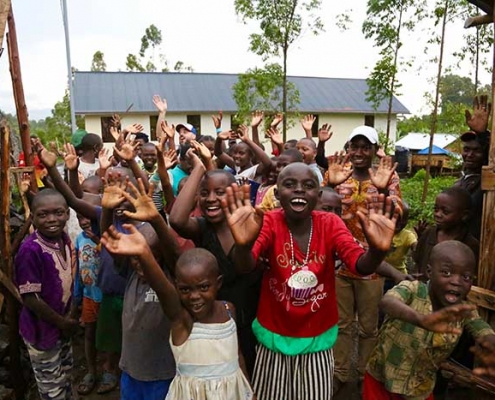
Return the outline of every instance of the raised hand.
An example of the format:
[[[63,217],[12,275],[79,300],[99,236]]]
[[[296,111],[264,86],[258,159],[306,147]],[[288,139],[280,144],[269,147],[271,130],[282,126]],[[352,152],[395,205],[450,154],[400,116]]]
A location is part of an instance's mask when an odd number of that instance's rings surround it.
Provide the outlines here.
[[[302,126],[305,131],[311,131],[316,118],[314,115],[308,114],[300,121]]]
[[[212,156],[210,150],[202,143],[197,142],[196,140],[192,140],[190,143],[191,145],[199,156],[202,159],[206,161],[211,160]]]
[[[469,110],[465,110],[465,119],[466,123],[471,130],[475,132],[480,133],[487,131],[488,123],[491,111],[492,105],[488,101],[488,96],[484,95],[479,96],[475,96],[473,102],[473,114],[471,114]]]
[[[426,330],[438,333],[457,334],[462,334],[462,327],[457,323],[470,316],[470,315],[476,308],[476,306],[472,304],[459,304],[446,307],[430,314],[420,316],[418,325],[422,328]]]
[[[213,121],[214,125],[216,129],[220,129],[221,128],[221,124],[223,117],[223,112],[221,111],[219,111],[218,115],[212,115],[211,117]]]
[[[387,156],[382,146],[380,145],[379,145],[376,152],[376,156],[380,159],[381,159]]]
[[[258,127],[263,120],[264,116],[264,112],[260,111],[256,111],[251,114],[251,124],[250,124],[252,128],[257,127]]]
[[[476,358],[480,361],[481,365],[474,369],[473,372],[476,375],[481,376],[485,376],[495,378],[495,339],[493,335],[489,335],[479,338],[475,347],[471,348],[471,351],[475,354]]]
[[[131,212],[127,210],[124,211],[124,215],[129,218],[141,221],[151,221],[155,218],[160,216],[156,207],[153,202],[152,197],[154,186],[151,182],[147,193],[141,178],[138,178],[138,189],[130,181],[127,186],[132,193],[132,195],[126,191],[122,191],[122,195],[133,205],[135,212]]]
[[[169,149],[164,153],[162,153],[165,164],[165,168],[168,170],[168,169],[172,169],[178,162],[177,152],[173,149]]]
[[[230,131],[224,131],[219,133],[219,134],[216,136],[222,140],[238,139],[237,133],[232,130],[228,130]]]
[[[114,148],[114,152],[122,159],[126,161],[128,161],[132,160],[135,156],[137,147],[140,146],[138,142],[131,143],[133,142],[124,142],[119,150],[116,145]]]
[[[242,140],[240,141],[246,142],[250,140],[248,127],[245,125],[240,125],[237,130],[237,136]]]
[[[110,155],[110,151],[106,148],[102,148],[98,154],[98,158],[100,166],[100,168],[105,170],[109,168],[112,165],[111,158],[114,157]]]
[[[387,156],[380,159],[380,162],[375,172],[372,168],[369,168],[369,172],[371,181],[374,186],[380,190],[387,189],[389,182],[397,167],[399,163],[392,163],[392,157]]]
[[[114,226],[110,226],[108,230],[104,232],[101,238],[101,242],[107,249],[112,254],[131,256],[142,254],[143,252],[148,246],[147,242],[144,236],[138,231],[134,225],[130,224],[124,224],[123,226],[128,232],[127,234],[118,232]]]
[[[250,185],[244,185],[240,187],[235,183],[226,189],[227,197],[221,200],[223,210],[235,241],[237,245],[250,245],[255,241],[262,226],[262,212],[252,207],[250,200]]]
[[[319,141],[324,143],[325,142],[329,140],[332,137],[333,133],[334,132],[330,132],[332,125],[328,124],[324,124],[318,131],[318,137]]]
[[[57,155],[54,153],[47,150],[39,139],[35,139],[31,141],[33,147],[41,161],[47,168],[54,167],[56,166],[57,159]]]
[[[111,126],[115,128],[118,131],[116,132],[120,132],[121,128],[121,118],[119,114],[114,113],[111,120]]]
[[[274,143],[278,145],[283,145],[283,140],[282,136],[276,128],[269,128],[266,132],[266,136],[268,136],[271,140]]]
[[[31,183],[31,179],[30,174],[24,174],[27,176],[23,176],[22,180],[20,182],[19,187],[19,191],[24,194],[28,192],[30,188]]]
[[[120,131],[115,127],[111,126],[109,129],[109,131],[111,135],[115,141],[117,143],[119,139],[120,135]]]
[[[348,179],[352,174],[352,169],[348,163],[349,159],[349,155],[342,152],[337,152],[332,156],[327,157],[328,163],[328,183],[332,186],[336,186],[342,183]]]
[[[135,123],[137,124],[132,124],[127,126],[124,130],[124,133],[136,134],[137,133],[142,132],[144,128],[143,125],[139,124]]]
[[[276,128],[283,120],[283,114],[281,113],[277,113],[271,123],[270,122],[270,127]]]
[[[128,178],[122,180],[122,176],[119,174],[115,175],[111,173],[109,173],[107,178],[102,177],[103,187],[103,194],[101,202],[102,208],[113,209],[117,207],[125,200],[125,196],[123,194],[127,187],[128,182]]]
[[[153,102],[156,107],[159,111],[161,113],[166,113],[166,112],[168,108],[167,100],[164,98],[163,99],[158,95],[154,95],[153,98]]]
[[[429,226],[428,221],[424,220],[419,220],[413,228],[419,240],[419,239]]]
[[[175,126],[174,124],[170,125],[168,125],[167,121],[162,121],[160,126],[161,126],[162,133],[164,133],[166,138],[174,138],[175,134]]]
[[[194,168],[198,166],[203,166],[201,167],[205,168],[204,164],[196,153],[195,149],[192,146],[186,153],[186,159],[187,157],[190,161],[193,167]]]
[[[65,167],[69,170],[77,170],[77,169],[79,165],[79,159],[76,152],[75,147],[70,143],[65,143],[64,146],[65,153],[64,157]]]
[[[395,231],[395,228],[399,213],[399,210],[393,206],[392,197],[385,197],[382,193],[371,200],[369,204],[368,212],[366,213],[358,209],[357,214],[359,219],[368,244],[369,244],[370,248],[383,252],[388,252],[390,248]]]

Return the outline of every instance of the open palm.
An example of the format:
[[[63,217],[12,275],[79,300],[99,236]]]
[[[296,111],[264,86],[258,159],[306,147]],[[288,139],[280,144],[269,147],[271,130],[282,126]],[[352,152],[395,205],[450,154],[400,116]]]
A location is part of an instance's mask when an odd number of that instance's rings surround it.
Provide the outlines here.
[[[227,190],[227,199],[222,199],[222,207],[227,219],[232,234],[237,245],[248,245],[253,243],[257,237],[262,225],[262,214],[253,208],[250,202],[250,185],[243,185],[241,189],[237,184],[232,184]]]
[[[375,171],[370,168],[369,171],[371,181],[374,186],[380,190],[385,190],[388,186],[389,182],[397,167],[398,163],[393,163],[391,157],[387,156],[380,159],[380,163]]]
[[[434,332],[440,333],[461,334],[463,329],[457,323],[466,318],[475,310],[476,306],[469,304],[459,304],[457,305],[449,306],[427,315],[422,316],[420,320],[420,326],[425,329]]]
[[[101,242],[107,249],[110,253],[129,256],[141,254],[148,245],[143,235],[136,229],[134,225],[128,224],[124,224],[123,226],[128,232],[127,234],[118,232],[112,224],[106,232],[104,232],[101,238]]]
[[[334,155],[327,158],[328,162],[328,183],[333,186],[337,186],[347,180],[352,174],[352,170],[347,164],[349,157],[342,152],[339,154],[337,151]]]
[[[128,183],[128,187],[132,193],[132,195],[127,192],[123,191],[122,195],[133,205],[136,212],[124,211],[124,215],[129,218],[141,221],[150,221],[159,216],[158,211],[152,200],[152,195],[154,187],[153,183],[150,182],[148,194],[146,191],[141,178],[138,178],[138,185],[139,189],[134,186],[131,182]]]

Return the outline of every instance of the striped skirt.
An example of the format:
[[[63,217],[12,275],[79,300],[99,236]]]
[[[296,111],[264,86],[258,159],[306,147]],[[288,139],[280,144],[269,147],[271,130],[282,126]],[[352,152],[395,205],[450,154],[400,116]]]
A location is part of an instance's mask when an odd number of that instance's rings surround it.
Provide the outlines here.
[[[334,369],[333,349],[314,353],[291,356],[273,352],[259,343],[257,347],[257,353],[253,376],[253,384],[258,400],[331,400]]]

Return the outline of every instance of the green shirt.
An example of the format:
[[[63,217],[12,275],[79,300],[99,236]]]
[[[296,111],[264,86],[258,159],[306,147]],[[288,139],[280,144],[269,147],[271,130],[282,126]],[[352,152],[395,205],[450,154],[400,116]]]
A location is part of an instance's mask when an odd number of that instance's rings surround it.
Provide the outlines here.
[[[437,371],[441,363],[448,358],[458,342],[460,335],[434,333],[399,319],[387,317],[380,331],[377,343],[368,361],[367,370],[374,378],[383,383],[387,391],[398,394],[409,400],[421,400],[427,398],[434,388]],[[404,281],[384,294],[388,297],[393,297],[403,302],[419,313],[424,315],[432,313],[432,305],[429,297],[427,284],[417,281]],[[481,319],[477,311],[473,311],[470,317],[458,322],[457,326],[467,329],[475,339],[495,333],[490,326]]]

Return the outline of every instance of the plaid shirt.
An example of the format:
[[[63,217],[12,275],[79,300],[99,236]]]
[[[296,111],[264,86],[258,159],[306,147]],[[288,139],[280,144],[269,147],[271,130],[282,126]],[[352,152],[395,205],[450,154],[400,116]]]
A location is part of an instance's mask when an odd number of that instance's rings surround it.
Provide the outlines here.
[[[427,398],[434,388],[436,373],[441,363],[447,359],[455,347],[461,335],[433,333],[399,319],[387,318],[380,331],[378,341],[368,361],[367,370],[374,378],[383,383],[387,391],[403,395],[406,400],[418,400]],[[427,284],[417,281],[412,282],[404,281],[387,292],[385,296],[391,296],[403,302],[418,312],[423,315],[432,313],[432,305],[429,297]],[[495,333],[490,326],[481,319],[477,311],[473,311],[470,317],[458,323],[458,326],[467,329],[475,339]]]

